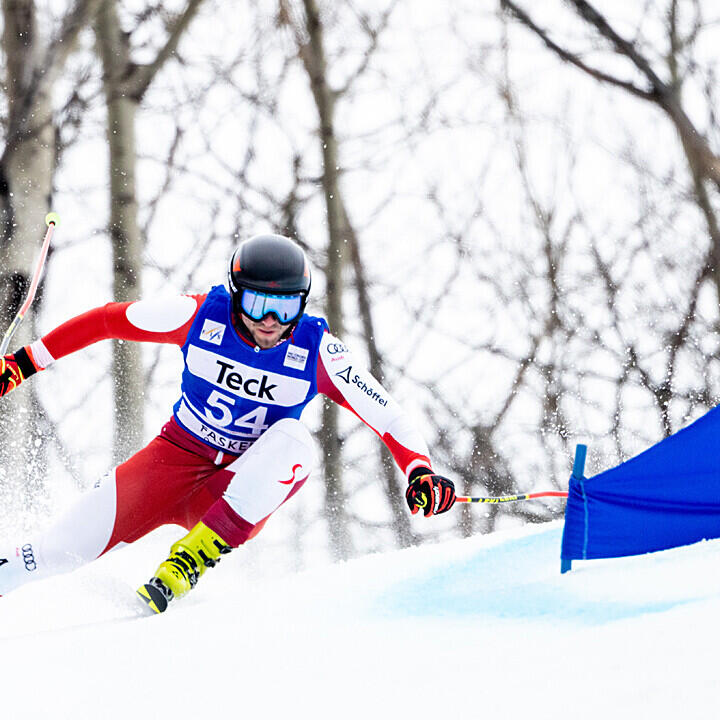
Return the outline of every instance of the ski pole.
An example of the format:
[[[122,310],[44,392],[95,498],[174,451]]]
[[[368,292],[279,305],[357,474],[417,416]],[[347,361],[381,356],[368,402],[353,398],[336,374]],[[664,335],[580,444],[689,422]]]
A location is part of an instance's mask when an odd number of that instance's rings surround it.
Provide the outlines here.
[[[21,323],[28,309],[33,302],[52,236],[55,228],[59,223],[59,215],[54,212],[50,212],[45,216],[45,221],[48,228],[43,243],[38,261],[35,268],[28,294],[25,300],[5,334],[0,345],[0,357],[5,355],[11,339],[13,335]]]
[[[456,502],[493,504],[522,501],[545,497],[568,497],[568,491],[545,491],[540,492],[494,497],[474,497],[456,496],[455,500]]]

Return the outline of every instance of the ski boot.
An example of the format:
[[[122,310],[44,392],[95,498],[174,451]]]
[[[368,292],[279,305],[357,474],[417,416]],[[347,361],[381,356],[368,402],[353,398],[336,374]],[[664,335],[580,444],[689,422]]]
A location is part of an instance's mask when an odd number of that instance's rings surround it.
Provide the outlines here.
[[[191,590],[208,567],[213,567],[220,559],[221,555],[229,553],[232,548],[207,526],[200,522],[183,538],[171,546],[170,556],[159,567],[150,581],[139,588],[136,592],[154,613],[161,613],[165,611],[170,601],[176,597],[181,597]]]

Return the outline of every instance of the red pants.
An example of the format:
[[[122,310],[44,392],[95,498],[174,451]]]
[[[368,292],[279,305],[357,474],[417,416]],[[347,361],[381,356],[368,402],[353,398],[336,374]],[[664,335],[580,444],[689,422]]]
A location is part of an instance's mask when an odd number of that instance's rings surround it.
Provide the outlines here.
[[[41,536],[25,539],[0,556],[5,559],[0,576],[0,596],[29,580],[72,570],[95,559],[121,543],[131,543],[164,524],[178,524],[189,530],[201,520],[233,548],[241,545],[260,531],[269,516],[301,488],[317,463],[317,453],[310,432],[297,420],[286,418],[274,424],[239,457],[214,450],[182,429],[172,420],[165,425],[158,437],[81,496]],[[28,545],[33,564],[17,549]]]
[[[225,505],[222,496],[234,474],[225,469],[237,456],[217,452],[190,436],[171,421],[163,427],[161,434],[144,448],[116,468],[116,510],[113,531],[104,553],[120,542],[130,543],[164,524],[177,524],[189,529],[203,519],[212,507],[214,516]],[[263,527],[264,520],[252,526],[228,510],[233,516],[233,524],[242,526],[242,537],[228,538],[228,542],[235,545],[252,537]]]

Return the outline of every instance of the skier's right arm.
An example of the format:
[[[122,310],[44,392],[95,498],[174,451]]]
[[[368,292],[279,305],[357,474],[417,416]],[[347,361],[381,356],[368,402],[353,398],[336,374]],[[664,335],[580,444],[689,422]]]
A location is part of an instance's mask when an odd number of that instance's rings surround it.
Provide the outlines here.
[[[40,339],[10,355],[0,358],[0,396],[8,393],[37,371],[44,369],[57,359],[104,339],[117,339],[183,345],[196,314],[206,295],[194,295],[125,303],[109,303],[72,318]]]

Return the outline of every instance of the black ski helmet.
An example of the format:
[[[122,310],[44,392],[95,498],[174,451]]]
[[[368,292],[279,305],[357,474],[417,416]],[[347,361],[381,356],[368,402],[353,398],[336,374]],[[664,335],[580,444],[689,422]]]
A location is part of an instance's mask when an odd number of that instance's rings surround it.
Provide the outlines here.
[[[311,285],[310,266],[303,250],[299,245],[288,237],[272,234],[256,235],[241,243],[231,257],[228,275],[229,288],[233,303],[233,308],[236,314],[242,314],[240,302],[243,289],[249,289],[276,295],[302,294],[302,308],[294,324],[298,321],[304,311]]]

